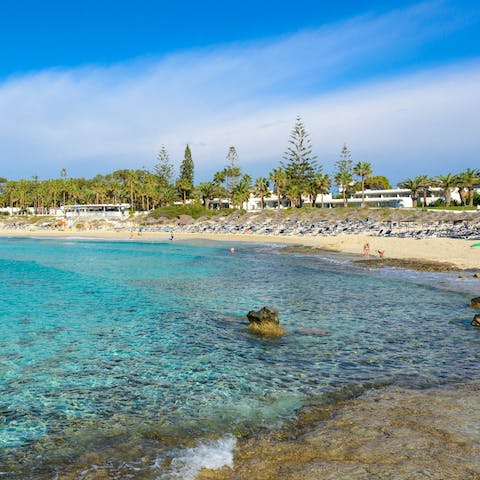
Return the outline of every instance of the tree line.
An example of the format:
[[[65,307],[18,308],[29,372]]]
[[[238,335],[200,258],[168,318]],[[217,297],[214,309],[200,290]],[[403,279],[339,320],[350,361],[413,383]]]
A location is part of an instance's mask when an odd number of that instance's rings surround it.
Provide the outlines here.
[[[194,164],[190,147],[186,146],[177,177],[167,148],[162,146],[157,156],[157,162],[152,171],[145,169],[121,169],[105,175],[97,175],[91,179],[79,178],[68,178],[65,168],[60,173],[60,178],[39,181],[37,176],[16,181],[0,178],[0,203],[5,207],[15,207],[22,211],[31,206],[37,214],[58,208],[62,205],[77,204],[129,203],[132,210],[146,211],[180,201],[185,205],[190,198],[199,202],[211,209],[214,199],[225,199],[225,206],[232,204],[240,209],[253,192],[260,200],[262,210],[272,190],[278,199],[283,199],[290,206],[301,208],[305,197],[309,197],[310,205],[314,207],[319,194],[322,208],[324,207],[323,196],[331,191],[333,181],[339,187],[339,197],[343,199],[343,205],[348,207],[348,197],[351,192],[361,191],[364,206],[366,189],[388,189],[392,187],[386,177],[379,175],[374,176],[371,163],[363,161],[354,164],[347,144],[342,147],[333,177],[324,173],[313,152],[311,140],[301,119],[298,115],[289,138],[287,148],[278,167],[274,168],[266,177],[262,176],[254,179],[240,168],[238,154],[234,146],[229,147],[224,168],[214,174],[212,180],[194,185]],[[445,202],[448,207],[451,202],[451,191],[458,187],[463,204],[473,205],[475,188],[480,182],[480,171],[468,168],[467,171],[459,174],[440,175],[434,178],[422,175],[399,183],[398,187],[410,189],[415,206],[420,193],[425,206],[428,189],[435,186],[445,190]],[[218,208],[223,206],[219,201]]]
[[[469,168],[466,171],[456,174],[449,173],[445,175],[439,175],[435,177],[430,177],[427,175],[419,175],[413,178],[409,178],[399,183],[398,187],[410,189],[413,205],[416,206],[420,195],[422,206],[426,206],[427,202],[427,195],[430,189],[434,187],[439,187],[444,191],[445,199],[445,206],[448,207],[452,204],[452,192],[457,188],[460,198],[460,203],[464,206],[468,205],[473,207],[475,199],[475,189],[480,185],[480,170]]]

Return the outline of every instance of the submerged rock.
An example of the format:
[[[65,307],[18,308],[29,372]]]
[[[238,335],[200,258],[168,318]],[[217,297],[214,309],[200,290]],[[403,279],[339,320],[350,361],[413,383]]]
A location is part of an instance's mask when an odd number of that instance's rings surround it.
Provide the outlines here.
[[[247,317],[250,322],[249,328],[251,331],[265,335],[281,335],[285,333],[283,328],[279,322],[279,314],[278,309],[270,307],[263,307],[257,311],[251,311],[247,313]]]
[[[475,315],[473,321],[472,319],[471,325],[476,327],[480,327],[480,315]]]
[[[472,308],[476,308],[480,309],[480,297],[476,297],[472,299],[471,299],[470,303],[470,307]]]

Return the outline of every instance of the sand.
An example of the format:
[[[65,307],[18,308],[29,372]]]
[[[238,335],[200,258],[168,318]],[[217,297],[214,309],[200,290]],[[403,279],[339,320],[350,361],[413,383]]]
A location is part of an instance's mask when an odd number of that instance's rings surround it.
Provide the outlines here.
[[[480,269],[480,247],[476,248],[470,247],[474,242],[468,240],[445,238],[428,238],[424,239],[385,237],[374,237],[363,234],[348,234],[324,237],[320,236],[287,236],[240,234],[221,234],[175,233],[175,240],[189,240],[196,239],[234,242],[239,244],[245,242],[283,244],[290,245],[301,245],[362,256],[364,243],[370,243],[371,258],[378,257],[377,249],[385,250],[385,258],[408,259],[420,261],[449,263],[460,269]],[[169,239],[169,232],[143,232],[141,236],[135,235],[131,239],[129,231],[100,230],[94,231],[74,231],[5,229],[0,231],[0,236],[31,237],[71,237],[97,239],[108,239],[138,241],[165,241]]]

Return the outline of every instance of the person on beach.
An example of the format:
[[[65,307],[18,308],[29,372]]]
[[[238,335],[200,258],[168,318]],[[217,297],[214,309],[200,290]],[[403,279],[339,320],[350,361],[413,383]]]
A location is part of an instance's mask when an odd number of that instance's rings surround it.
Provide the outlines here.
[[[383,259],[385,256],[385,250],[380,248],[380,249],[377,250],[377,252],[380,258]]]
[[[174,239],[174,234],[173,230],[171,230],[170,235],[170,241],[173,241]]]
[[[370,251],[370,247],[369,243],[365,243],[363,247],[363,253],[365,258],[368,259],[369,257]]]

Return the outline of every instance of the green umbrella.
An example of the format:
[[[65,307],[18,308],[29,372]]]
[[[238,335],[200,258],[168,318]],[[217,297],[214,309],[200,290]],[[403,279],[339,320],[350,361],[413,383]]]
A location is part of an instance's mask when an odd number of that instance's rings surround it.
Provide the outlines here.
[[[480,247],[480,243],[474,243],[476,244],[472,244],[471,247]]]

